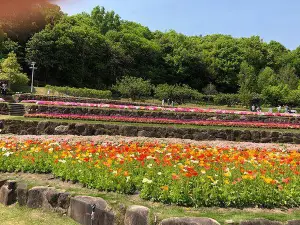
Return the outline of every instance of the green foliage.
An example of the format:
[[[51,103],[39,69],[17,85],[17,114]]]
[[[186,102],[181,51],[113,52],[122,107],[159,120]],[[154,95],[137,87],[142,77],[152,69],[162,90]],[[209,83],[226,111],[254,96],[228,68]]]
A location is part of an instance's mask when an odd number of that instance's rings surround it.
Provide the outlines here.
[[[110,30],[119,30],[120,28],[121,23],[120,20],[120,16],[116,14],[115,13],[114,11],[106,12],[104,7],[101,7],[97,6],[92,10],[91,15],[92,20],[96,27],[98,27],[99,31],[103,34],[105,34]]]
[[[284,103],[284,99],[287,95],[288,97],[289,91],[288,86],[286,85],[280,84],[282,85],[274,86],[269,86],[263,89],[262,93],[262,97],[264,101],[266,104],[270,104],[272,106],[277,106]]]
[[[214,95],[218,94],[218,92],[215,85],[211,83],[209,83],[206,87],[202,89],[203,93],[206,95]]]
[[[274,86],[278,84],[277,74],[269,67],[266,67],[265,69],[260,72],[258,76],[257,81],[258,92],[261,93],[264,88],[268,86]]]
[[[291,90],[293,90],[298,88],[299,80],[298,76],[295,74],[296,72],[295,68],[289,65],[286,66],[281,68],[279,72],[279,79],[282,83],[287,85]]]
[[[177,85],[159,84],[155,89],[155,97],[159,99],[163,99],[177,102],[178,104],[182,104],[187,102],[191,102],[195,100],[200,101],[201,101],[203,95],[196,90],[189,87],[190,86],[184,85]]]
[[[119,92],[123,97],[128,97],[130,98],[134,101],[138,99],[141,99],[145,97],[149,97],[151,95],[152,87],[152,86],[149,80],[144,80],[141,78],[126,76],[119,80],[117,82],[113,87],[114,90]]]
[[[46,85],[46,87],[45,88],[53,91],[57,91],[57,92],[71,96],[78,97],[96,98],[103,99],[109,99],[113,96],[112,95],[111,91],[107,90],[99,90],[84,88],[80,88],[62,87]]]
[[[251,103],[253,93],[255,93],[257,88],[257,82],[256,78],[255,71],[254,67],[250,66],[247,62],[243,62],[241,65],[240,72],[238,76],[239,78],[239,85],[240,87],[239,92],[241,103],[245,106],[249,106]]]
[[[215,95],[213,99],[214,100],[214,104],[219,105],[223,105],[232,106],[236,105],[240,103],[240,96],[237,94],[217,94],[219,95]]]
[[[15,53],[11,52],[12,53],[9,53],[7,58],[2,62],[1,67],[2,69],[0,75],[2,80],[3,79],[8,80],[10,84],[17,85],[26,85],[29,81],[28,77],[23,73],[21,71],[21,67],[19,64]]]
[[[300,106],[300,90],[293,90],[289,92],[287,96],[284,97],[284,102],[290,106]]]

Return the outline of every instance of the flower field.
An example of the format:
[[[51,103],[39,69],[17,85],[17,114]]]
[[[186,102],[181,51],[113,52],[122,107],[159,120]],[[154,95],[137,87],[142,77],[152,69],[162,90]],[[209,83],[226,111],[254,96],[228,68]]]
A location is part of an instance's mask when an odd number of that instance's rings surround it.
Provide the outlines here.
[[[187,112],[206,113],[225,114],[248,115],[270,116],[285,117],[300,117],[300,114],[282,113],[257,112],[246,111],[224,110],[215,109],[195,108],[170,107],[143,106],[129,105],[107,104],[86,103],[76,102],[71,102],[49,101],[27,100],[23,100],[22,103],[34,103],[38,105],[42,105],[63,106],[88,107],[106,108],[117,109],[143,110],[155,111],[159,111],[182,112]]]
[[[205,145],[199,145],[191,143],[165,143],[151,141],[147,142],[129,141],[103,141],[91,140],[71,141],[60,139],[2,138],[0,142],[0,167],[2,171],[21,171],[35,173],[52,173],[56,176],[68,180],[77,181],[91,188],[107,191],[112,191],[130,194],[138,192],[142,198],[150,200],[187,206],[216,206],[245,207],[249,206],[270,207],[295,207],[300,206],[300,152],[295,150],[266,149],[250,148],[239,149],[235,147],[212,147]]]
[[[118,122],[144,123],[159,124],[172,124],[187,125],[210,126],[214,126],[237,127],[262,128],[270,128],[291,129],[300,129],[300,124],[283,123],[267,122],[240,121],[215,120],[182,120],[178,119],[158,118],[135,117],[123,116],[115,116],[93,115],[60,114],[50,113],[33,113],[31,114],[26,114],[25,117],[32,118],[60,119],[81,120],[105,121]]]

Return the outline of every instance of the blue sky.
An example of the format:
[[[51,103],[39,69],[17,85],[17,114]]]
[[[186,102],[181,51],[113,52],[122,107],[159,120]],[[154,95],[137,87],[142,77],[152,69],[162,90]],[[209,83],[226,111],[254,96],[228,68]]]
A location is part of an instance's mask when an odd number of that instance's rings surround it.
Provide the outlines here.
[[[92,8],[98,5],[103,6],[108,10],[113,10],[120,15],[123,19],[137,22],[149,27],[152,30],[158,30],[165,31],[172,29],[187,35],[204,35],[218,33],[229,34],[235,37],[248,37],[254,35],[258,35],[266,41],[275,40],[280,42],[290,49],[294,49],[300,45],[300,0],[69,0],[64,3],[58,3],[62,8],[63,11],[69,14],[74,14],[82,12],[90,12]]]

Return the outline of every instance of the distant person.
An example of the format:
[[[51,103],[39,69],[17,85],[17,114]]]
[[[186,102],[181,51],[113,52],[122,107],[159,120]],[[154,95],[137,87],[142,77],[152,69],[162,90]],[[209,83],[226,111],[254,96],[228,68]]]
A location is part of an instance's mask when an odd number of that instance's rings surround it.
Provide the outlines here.
[[[257,112],[261,112],[261,109],[258,105],[257,110]]]
[[[281,106],[280,104],[277,108],[279,114],[281,111]]]
[[[2,94],[5,95],[6,95],[7,91],[7,84],[3,83],[2,86]]]
[[[164,98],[162,101],[162,106],[164,106],[165,102]]]
[[[254,105],[252,105],[251,110],[253,112],[255,112],[256,106]]]
[[[285,113],[288,113],[289,112],[289,108],[287,104],[285,107]]]

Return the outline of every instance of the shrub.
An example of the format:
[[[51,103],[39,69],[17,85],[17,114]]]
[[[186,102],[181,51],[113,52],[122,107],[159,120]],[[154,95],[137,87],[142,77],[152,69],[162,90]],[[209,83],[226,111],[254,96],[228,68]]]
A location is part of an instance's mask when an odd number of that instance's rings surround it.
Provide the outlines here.
[[[219,105],[223,105],[232,106],[238,104],[240,104],[240,98],[239,94],[219,94],[214,96],[214,104]]]
[[[96,98],[105,99],[109,99],[113,96],[112,95],[111,91],[107,90],[100,90],[84,88],[78,88],[66,87],[62,87],[46,85],[45,89],[46,88],[53,91],[57,91],[57,92],[71,96],[78,97]]]
[[[195,100],[200,101],[203,99],[203,95],[197,91],[198,90],[193,89],[187,85],[177,85],[159,84],[155,89],[155,97],[159,99],[169,99],[176,102],[180,104],[182,104],[186,102],[191,102]]]
[[[113,86],[113,89],[117,91],[124,97],[128,97],[135,101],[136,99],[140,99],[148,97],[151,95],[152,87],[152,86],[149,80],[144,80],[141,78],[126,76],[119,80],[117,81],[116,85]]]

